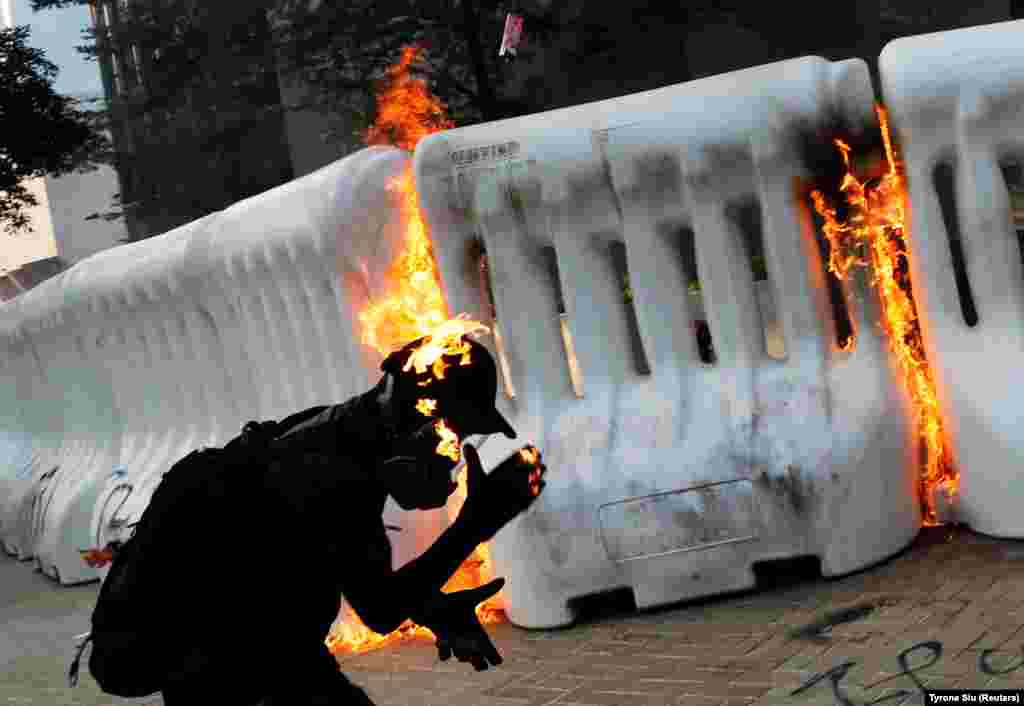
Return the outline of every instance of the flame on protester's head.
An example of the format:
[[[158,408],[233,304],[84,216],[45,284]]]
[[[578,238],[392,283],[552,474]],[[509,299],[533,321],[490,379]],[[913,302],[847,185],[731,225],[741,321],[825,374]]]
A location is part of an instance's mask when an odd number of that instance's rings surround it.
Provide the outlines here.
[[[824,220],[823,232],[830,245],[829,271],[844,280],[853,266],[871,266],[882,306],[882,324],[887,334],[891,351],[895,355],[916,414],[916,422],[927,451],[919,489],[925,521],[933,525],[937,518],[932,495],[937,491],[953,497],[958,489],[958,474],[952,466],[933,377],[926,358],[909,275],[909,252],[904,237],[906,198],[904,179],[897,165],[892,146],[886,112],[879,105],[876,109],[884,142],[888,171],[874,184],[859,180],[853,173],[850,162],[851,147],[840,139],[834,141],[842,155],[846,169],[840,188],[850,212],[844,222],[820,190],[811,193],[815,208]],[[844,350],[852,349],[854,341],[852,336],[844,346]]]
[[[417,374],[424,374],[429,367],[437,380],[443,380],[448,365],[443,358],[460,356],[459,365],[464,366],[471,364],[471,347],[465,335],[480,333],[486,333],[490,330],[480,322],[469,320],[464,314],[443,323],[430,333],[412,353],[402,369],[406,372],[414,369]]]
[[[488,328],[461,315],[452,319],[445,303],[427,229],[419,207],[415,182],[411,168],[388,182],[388,190],[400,196],[399,211],[406,230],[404,246],[386,274],[387,294],[370,304],[359,314],[363,343],[385,355],[425,336],[426,340],[409,359],[409,364],[419,372],[430,370],[434,379],[443,379],[447,365],[442,356],[460,355],[459,365],[470,364],[469,347],[462,337],[472,333],[486,333]],[[377,97],[377,119],[365,135],[365,143],[393,145],[411,151],[426,135],[455,126],[445,116],[445,105],[430,93],[425,81],[411,77],[412,64],[423,57],[421,48],[406,47],[398,63],[391,67]],[[433,641],[433,632],[409,621],[387,636],[371,632],[351,609],[332,629],[325,644],[336,655],[366,652],[400,640],[420,638]],[[482,543],[441,590],[449,592],[473,588],[493,579],[488,548]],[[458,462],[461,456],[458,436],[440,418],[434,426],[441,440],[436,451]],[[503,622],[504,616],[493,598],[476,607],[477,618],[484,624]],[[453,521],[467,495],[465,470],[459,474],[456,502],[448,507]],[[426,396],[416,402],[416,409],[425,416],[434,416],[438,402]]]
[[[422,386],[429,386],[433,381],[445,380],[445,370],[450,366],[443,358],[459,357],[458,365],[467,366],[472,363],[471,346],[465,336],[472,333],[488,332],[488,328],[461,315],[443,323],[432,332],[424,337],[421,343],[412,350],[408,359],[402,369],[404,373],[413,369],[417,375],[430,374],[428,379],[418,384]],[[457,462],[461,459],[461,450],[458,436],[447,425],[443,419],[438,419],[434,427],[440,439],[436,452]],[[419,398],[414,406],[423,416],[433,417],[437,409],[437,400],[429,398]]]

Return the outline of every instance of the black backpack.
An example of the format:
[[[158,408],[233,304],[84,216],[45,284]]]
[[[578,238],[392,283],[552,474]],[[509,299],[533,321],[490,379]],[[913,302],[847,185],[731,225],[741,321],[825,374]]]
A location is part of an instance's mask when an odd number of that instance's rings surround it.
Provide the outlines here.
[[[164,587],[173,585],[171,573],[187,571],[172,557],[183,554],[203,540],[195,519],[217,512],[218,503],[244,502],[245,489],[254,485],[251,475],[255,465],[262,463],[272,439],[328,408],[322,405],[288,417],[282,422],[248,422],[240,435],[223,447],[196,450],[179,460],[164,475],[127,541],[116,549],[108,575],[102,585],[92,617],[92,630],[79,645],[68,674],[71,687],[77,684],[79,663],[86,645],[93,644],[88,669],[104,692],[123,697],[145,697],[162,689],[173,664],[181,658],[177,644],[165,636],[182,629],[165,609],[171,597],[164,595]]]

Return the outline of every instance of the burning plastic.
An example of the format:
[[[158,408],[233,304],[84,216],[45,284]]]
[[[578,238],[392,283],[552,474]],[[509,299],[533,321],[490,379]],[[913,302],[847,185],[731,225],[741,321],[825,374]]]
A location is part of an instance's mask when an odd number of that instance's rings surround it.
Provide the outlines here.
[[[904,237],[906,194],[903,176],[897,168],[884,109],[876,108],[884,140],[888,171],[876,184],[859,180],[853,173],[850,163],[851,147],[841,140],[834,140],[847,168],[840,188],[850,212],[845,221],[840,220],[837,208],[831,205],[819,190],[811,193],[815,208],[825,221],[823,231],[830,244],[829,270],[840,279],[845,279],[853,266],[871,266],[882,307],[882,324],[903,376],[917,416],[917,425],[927,450],[919,488],[923,514],[927,524],[936,524],[942,519],[948,519],[958,483],[958,475],[952,467],[947,449],[943,422],[936,395],[934,380],[926,358],[910,281],[908,262],[910,256]],[[851,350],[855,340],[852,336],[843,347]],[[939,508],[936,499],[941,493],[945,499]]]

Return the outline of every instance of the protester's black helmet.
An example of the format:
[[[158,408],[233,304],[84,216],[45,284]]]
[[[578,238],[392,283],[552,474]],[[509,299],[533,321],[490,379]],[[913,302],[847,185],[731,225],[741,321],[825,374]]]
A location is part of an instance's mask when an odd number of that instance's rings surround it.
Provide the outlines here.
[[[402,371],[413,351],[421,346],[425,339],[421,338],[390,354],[380,366],[384,372],[393,374],[403,389],[406,396],[437,400],[436,416],[456,421],[464,435],[500,433],[511,439],[516,438],[516,432],[495,407],[498,383],[496,365],[489,351],[481,344],[468,338],[470,363],[461,365],[462,355],[442,356],[446,366],[443,379],[437,379],[429,369],[423,373],[417,373],[415,368]]]

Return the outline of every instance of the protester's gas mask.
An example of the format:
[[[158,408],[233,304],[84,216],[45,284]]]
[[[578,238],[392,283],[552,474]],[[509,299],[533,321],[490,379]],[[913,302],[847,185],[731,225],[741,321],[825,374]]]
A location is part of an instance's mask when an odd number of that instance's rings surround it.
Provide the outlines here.
[[[448,498],[457,488],[453,473],[459,462],[436,452],[441,439],[435,428],[436,419],[424,419],[423,425],[403,439],[396,440],[392,448],[381,463],[381,472],[392,497],[403,510],[440,508],[446,504]]]

